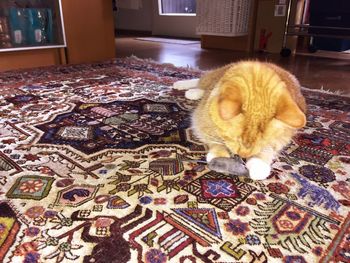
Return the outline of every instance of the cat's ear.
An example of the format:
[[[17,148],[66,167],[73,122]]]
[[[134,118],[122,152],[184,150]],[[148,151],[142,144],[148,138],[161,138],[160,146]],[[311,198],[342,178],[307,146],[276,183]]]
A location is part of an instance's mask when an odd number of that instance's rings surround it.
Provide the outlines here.
[[[305,126],[306,122],[306,117],[302,110],[300,109],[296,103],[291,97],[288,93],[282,94],[278,102],[276,114],[275,118],[281,121],[291,127],[296,128],[301,128]]]
[[[218,100],[218,105],[219,113],[220,117],[224,120],[229,120],[235,117],[242,112],[242,101],[238,89],[234,89],[230,88],[232,89],[226,89],[226,91],[221,94]]]

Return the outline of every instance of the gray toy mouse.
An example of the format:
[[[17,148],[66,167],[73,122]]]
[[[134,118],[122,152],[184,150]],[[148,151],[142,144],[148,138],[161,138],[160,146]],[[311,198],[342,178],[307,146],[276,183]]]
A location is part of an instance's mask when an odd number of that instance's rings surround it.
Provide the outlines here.
[[[211,170],[221,173],[232,175],[244,176],[248,176],[249,174],[244,162],[239,156],[235,155],[234,156],[230,158],[226,157],[222,157],[214,158],[208,163],[208,168]]]

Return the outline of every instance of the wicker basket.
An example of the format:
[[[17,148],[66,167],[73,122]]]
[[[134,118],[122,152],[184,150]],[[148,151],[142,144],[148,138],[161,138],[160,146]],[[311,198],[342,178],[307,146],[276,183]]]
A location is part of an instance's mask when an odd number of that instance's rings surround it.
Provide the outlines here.
[[[207,35],[230,36],[240,36],[247,35],[248,33],[249,16],[250,12],[251,0],[197,0],[197,8],[196,12],[197,16],[197,24],[196,33],[200,35]]]

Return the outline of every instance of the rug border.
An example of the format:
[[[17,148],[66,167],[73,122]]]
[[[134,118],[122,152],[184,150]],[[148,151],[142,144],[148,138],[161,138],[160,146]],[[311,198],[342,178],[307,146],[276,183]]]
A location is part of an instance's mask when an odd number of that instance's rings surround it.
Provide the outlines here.
[[[19,73],[26,72],[30,70],[45,69],[56,67],[66,67],[80,65],[92,65],[102,63],[112,63],[112,64],[118,60],[129,59],[141,60],[145,61],[159,65],[169,66],[175,68],[188,70],[193,73],[203,73],[220,67],[213,67],[212,69],[202,70],[198,66],[194,67],[189,65],[185,66],[177,66],[172,63],[164,63],[157,61],[152,58],[141,58],[133,54],[126,57],[109,59],[101,61],[86,63],[74,64],[54,65],[42,66],[30,68],[16,69],[10,70],[0,71],[0,75],[5,74],[11,72],[15,72]],[[301,90],[304,90],[312,92],[316,92],[346,98],[350,98],[350,93],[345,93],[340,90],[332,91],[328,89],[324,89],[322,85],[320,89],[313,89],[301,86]],[[225,65],[230,64],[229,62]]]
[[[135,55],[134,55],[129,56],[124,58],[130,58],[138,60],[146,60],[146,61],[160,65],[166,65],[171,66],[182,69],[185,69],[197,72],[199,71],[199,73],[206,72],[215,69],[220,68],[218,67],[214,67],[211,69],[206,70],[202,70],[197,67],[193,67],[189,65],[186,66],[188,67],[182,66],[177,66],[172,63],[162,63],[155,60],[151,58],[140,58]],[[342,93],[344,92],[339,90],[333,91],[322,88],[324,87],[322,85],[320,89],[314,89],[308,88],[304,86],[301,86],[301,90],[305,90],[308,91],[321,93],[331,95],[342,97],[350,98],[350,94],[344,93]],[[235,62],[230,62],[233,63]]]
[[[343,91],[338,90],[334,91],[328,90],[321,87],[321,89],[313,89],[302,86],[301,88],[302,92],[304,90],[308,91],[321,93],[329,95],[337,96],[341,97],[350,98],[350,94],[344,93],[343,92]]]

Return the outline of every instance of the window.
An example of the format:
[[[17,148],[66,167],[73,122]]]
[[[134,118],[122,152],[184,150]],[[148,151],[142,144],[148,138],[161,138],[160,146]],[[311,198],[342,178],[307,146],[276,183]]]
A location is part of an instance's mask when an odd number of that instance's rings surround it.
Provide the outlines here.
[[[196,14],[196,0],[159,0],[159,11],[160,15],[187,15],[191,16]]]

